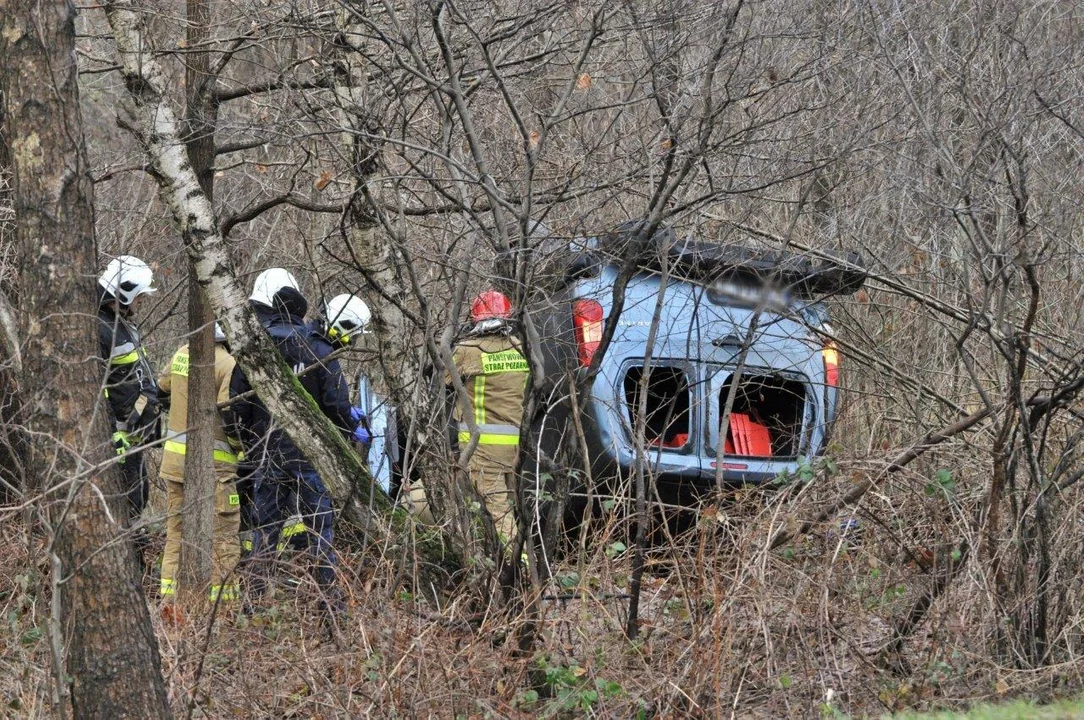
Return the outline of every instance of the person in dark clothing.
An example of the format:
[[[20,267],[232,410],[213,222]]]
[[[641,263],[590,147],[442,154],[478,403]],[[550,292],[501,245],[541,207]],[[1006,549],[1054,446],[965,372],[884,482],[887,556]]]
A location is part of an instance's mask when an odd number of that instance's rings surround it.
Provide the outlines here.
[[[289,287],[300,292],[300,286],[294,275],[284,268],[272,267],[264,270],[256,278],[249,298],[250,304],[261,324],[267,328],[276,314],[272,304],[275,293],[284,288]],[[237,488],[241,505],[240,531],[242,535],[242,554],[247,556],[252,550],[251,533],[256,526],[256,515],[253,483],[256,466],[250,458],[245,457],[240,460],[237,469]]]
[[[253,505],[257,517],[253,540],[253,560],[256,565],[256,592],[261,591],[261,578],[267,575],[267,564],[277,545],[283,521],[296,511],[303,519],[309,531],[309,549],[314,557],[313,576],[324,592],[323,607],[335,613],[342,609],[339,593],[334,590],[336,557],[333,547],[333,509],[330,494],[312,465],[285,432],[279,428],[265,406],[255,397],[236,402],[232,407],[232,426],[244,447],[246,459],[255,465]],[[303,320],[308,305],[301,293],[291,287],[284,287],[273,295],[273,311],[267,329],[284,359],[300,377],[301,384],[322,410],[345,435],[353,435],[359,431],[349,399],[348,388],[337,360],[328,358],[330,345],[314,343],[311,330]],[[237,397],[252,388],[238,367],[231,378],[231,397]]]
[[[135,308],[142,296],[154,292],[152,270],[144,261],[132,256],[122,255],[112,260],[99,278],[101,293],[99,312],[99,351],[106,375],[104,390],[114,446],[118,455],[128,501],[129,524],[139,517],[147,503],[149,484],[145,471],[143,453],[133,449],[144,443],[156,439],[159,431],[158,420],[161,410],[155,372],[142,345],[139,329],[132,320]]]
[[[278,267],[272,267],[261,272],[254,281],[253,290],[249,298],[250,304],[262,324],[266,327],[277,314],[273,304],[273,298],[278,291],[287,288],[291,288],[300,294],[300,286],[294,275],[284,268]]]

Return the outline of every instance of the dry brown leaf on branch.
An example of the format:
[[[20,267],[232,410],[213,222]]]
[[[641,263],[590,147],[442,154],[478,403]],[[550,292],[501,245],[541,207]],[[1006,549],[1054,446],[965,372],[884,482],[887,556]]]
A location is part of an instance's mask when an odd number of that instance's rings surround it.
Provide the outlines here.
[[[332,171],[324,171],[320,176],[319,180],[315,183],[315,187],[319,192],[325,189],[327,185],[331,182],[332,178]]]

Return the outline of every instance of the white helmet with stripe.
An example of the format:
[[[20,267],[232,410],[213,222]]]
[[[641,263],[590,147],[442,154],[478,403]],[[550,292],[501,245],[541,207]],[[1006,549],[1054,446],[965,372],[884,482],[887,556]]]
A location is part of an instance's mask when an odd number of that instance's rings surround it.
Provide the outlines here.
[[[325,304],[325,332],[330,340],[344,344],[348,344],[353,336],[364,333],[371,318],[371,313],[366,303],[356,296],[349,294],[342,294],[333,298]]]
[[[157,292],[157,288],[152,287],[153,279],[153,271],[144,261],[136,257],[128,255],[122,255],[111,260],[98,280],[100,287],[124,306],[128,306],[141,294]]]

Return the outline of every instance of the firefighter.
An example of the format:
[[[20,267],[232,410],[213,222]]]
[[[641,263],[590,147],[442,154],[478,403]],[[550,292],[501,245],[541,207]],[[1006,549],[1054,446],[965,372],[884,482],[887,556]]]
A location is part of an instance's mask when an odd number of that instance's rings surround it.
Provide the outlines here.
[[[517,457],[523,410],[523,399],[529,368],[518,341],[513,335],[511,321],[512,307],[508,298],[498,291],[488,290],[476,296],[471,306],[472,327],[466,338],[456,345],[453,352],[454,370],[461,379],[469,399],[468,408],[457,398],[453,412],[459,446],[464,448],[473,438],[471,425],[463,411],[468,410],[477,432],[478,442],[468,461],[468,472],[475,487],[485,500],[499,534],[506,545],[510,545],[516,533],[514,465]],[[429,521],[429,512],[424,503],[424,490],[415,486],[410,495],[423,522]],[[445,375],[445,384],[452,385],[451,372]]]
[[[253,561],[256,565],[255,590],[258,594],[268,572],[266,566],[277,544],[284,520],[295,512],[303,518],[309,533],[309,549],[313,557],[313,575],[323,593],[322,608],[333,615],[343,610],[341,594],[334,586],[337,560],[333,547],[333,508],[330,494],[313,467],[285,432],[276,427],[268,411],[258,399],[250,397],[237,401],[231,408],[232,421],[242,442],[246,456],[255,463],[254,500],[257,526],[254,533]],[[327,350],[313,343],[311,330],[303,320],[308,305],[301,293],[291,287],[284,287],[274,294],[268,331],[284,359],[299,375],[300,383],[322,410],[344,434],[357,438],[367,435],[354,419],[346,384],[337,359],[327,359]],[[231,382],[231,398],[250,391],[250,385],[239,368],[235,368]]]
[[[362,333],[370,318],[370,312],[364,301],[349,294],[340,295],[325,303],[323,316],[313,325],[310,340],[318,357],[325,357],[349,345],[355,336]],[[301,516],[292,514],[283,524],[276,549],[280,553],[288,549],[296,552],[305,550],[310,544],[310,535]],[[363,447],[363,457],[367,457],[372,441],[368,418],[361,407],[352,407],[351,418],[356,426],[353,436]]]
[[[113,443],[119,457],[128,509],[128,523],[132,524],[141,514],[147,502],[149,485],[145,471],[143,452],[132,449],[157,438],[160,409],[155,373],[142,344],[139,329],[132,319],[143,296],[155,292],[152,269],[143,261],[133,256],[122,255],[111,260],[99,278],[101,294],[98,318],[100,355],[106,371],[104,388]],[[137,547],[142,545],[142,535],[136,535]]]
[[[267,327],[272,319],[276,314],[272,306],[274,295],[284,287],[289,287],[300,292],[300,286],[295,277],[286,268],[276,267],[266,269],[259,274],[254,282],[253,289],[249,299],[251,305],[261,323]]]
[[[160,596],[170,600],[176,592],[176,575],[184,533],[182,511],[185,498],[184,472],[187,430],[189,346],[186,342],[174,354],[168,371],[163,371],[158,383],[163,400],[169,400],[169,417],[160,475],[166,482],[167,509],[166,538],[161,570]],[[238,531],[240,520],[240,499],[236,487],[239,441],[227,435],[224,422],[220,417],[214,428],[213,462],[217,481],[214,496],[215,516],[213,528],[210,602],[233,602],[239,595],[234,573],[240,554]],[[218,404],[228,399],[231,378],[236,363],[227,349],[225,335],[217,322],[214,329],[215,349],[214,373]]]
[[[318,329],[314,334],[314,348],[320,357],[325,357],[335,351],[347,347],[358,335],[363,334],[371,318],[370,310],[364,301],[350,294],[342,294],[325,303],[323,316],[317,325]],[[353,438],[362,444],[367,451],[372,440],[370,427],[364,410],[360,407],[351,407],[351,418],[355,428]]]
[[[363,442],[363,454],[374,480],[385,493],[391,494],[391,464],[388,459],[394,458],[396,449],[386,443],[391,408],[372,392],[370,381],[362,375],[360,380],[359,395],[372,411],[371,416],[367,415],[363,407],[355,407],[353,417],[370,436],[369,442]],[[333,298],[325,304],[324,313],[319,325],[323,338],[335,349],[346,347],[356,341],[357,336],[364,334],[371,319],[371,312],[364,301],[352,294],[342,294]]]
[[[256,278],[249,298],[250,304],[262,325],[267,328],[275,314],[272,305],[272,299],[276,292],[285,287],[289,287],[300,292],[300,286],[294,275],[284,268],[274,267],[263,270]],[[237,475],[237,489],[241,502],[240,527],[242,550],[246,556],[252,549],[251,533],[255,526],[255,511],[253,503],[253,475],[254,467],[248,459],[242,459],[238,466]],[[292,534],[304,529],[292,526],[285,531]]]

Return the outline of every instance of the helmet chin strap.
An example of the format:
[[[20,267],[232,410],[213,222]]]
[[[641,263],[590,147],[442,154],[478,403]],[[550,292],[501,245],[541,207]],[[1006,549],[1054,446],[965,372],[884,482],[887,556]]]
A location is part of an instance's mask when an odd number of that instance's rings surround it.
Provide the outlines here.
[[[120,299],[110,294],[111,295],[104,295],[101,303],[102,306],[109,307],[117,314],[123,317],[129,317],[132,313],[132,309],[130,305],[126,305],[121,302]]]

